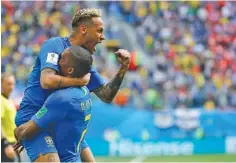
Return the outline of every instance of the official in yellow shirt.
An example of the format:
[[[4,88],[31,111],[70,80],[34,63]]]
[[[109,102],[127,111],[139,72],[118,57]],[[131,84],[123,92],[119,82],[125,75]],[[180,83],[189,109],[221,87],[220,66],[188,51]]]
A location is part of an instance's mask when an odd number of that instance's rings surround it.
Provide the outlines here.
[[[13,103],[9,98],[9,97],[11,93],[15,87],[15,78],[13,75],[9,74],[2,74],[1,79],[1,150],[1,157],[2,155],[1,161],[4,162],[13,162],[15,157],[16,157],[16,153],[14,151],[12,144],[16,142],[14,135],[14,129],[16,128],[14,120],[16,115],[16,109]]]
[[[15,143],[16,141],[14,135],[14,130],[16,127],[14,121],[16,114],[16,109],[12,101],[8,99],[2,95],[1,96],[1,120],[2,130],[7,140],[11,143]]]

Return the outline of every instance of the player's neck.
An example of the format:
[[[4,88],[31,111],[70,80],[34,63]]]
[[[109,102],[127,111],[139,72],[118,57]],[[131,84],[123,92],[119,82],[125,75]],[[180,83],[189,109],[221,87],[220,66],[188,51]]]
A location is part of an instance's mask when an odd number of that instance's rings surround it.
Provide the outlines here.
[[[62,76],[68,78],[73,78],[71,77],[73,76],[68,73],[58,73]]]
[[[65,77],[69,78],[73,78],[73,76],[69,74],[68,73]]]
[[[79,39],[83,37],[78,37],[78,35],[76,35],[76,34],[72,32],[70,36],[69,37],[69,41],[72,47],[73,46],[80,46],[84,44],[84,43],[83,39]]]

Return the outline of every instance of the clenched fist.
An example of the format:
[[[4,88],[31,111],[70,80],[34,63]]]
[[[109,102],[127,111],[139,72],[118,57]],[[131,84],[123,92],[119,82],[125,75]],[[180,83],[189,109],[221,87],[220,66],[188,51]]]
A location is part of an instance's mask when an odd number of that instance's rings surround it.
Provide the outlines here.
[[[130,53],[126,50],[124,49],[120,49],[116,52],[115,52],[118,62],[120,63],[122,67],[128,69],[130,62]]]

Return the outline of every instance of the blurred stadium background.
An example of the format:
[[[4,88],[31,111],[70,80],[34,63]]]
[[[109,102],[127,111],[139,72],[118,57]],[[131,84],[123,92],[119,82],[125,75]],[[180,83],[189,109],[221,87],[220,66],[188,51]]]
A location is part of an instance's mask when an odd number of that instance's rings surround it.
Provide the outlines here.
[[[70,30],[71,18],[76,11],[83,8],[102,8],[102,17],[105,22],[105,31],[106,41],[97,47],[96,55],[94,55],[95,65],[106,81],[114,76],[119,65],[113,53],[119,48],[128,49],[131,53],[131,65],[121,88],[112,105],[104,104],[93,95],[93,118],[86,139],[98,161],[114,161],[118,162],[139,161],[236,161],[236,36],[236,3],[224,1],[207,2],[197,1],[164,2],[118,1],[97,1],[45,2],[41,1],[33,2],[20,2],[1,1],[1,72],[13,72],[17,80],[17,85],[11,97],[17,107],[21,101],[28,77],[43,41],[53,36],[69,36]]]

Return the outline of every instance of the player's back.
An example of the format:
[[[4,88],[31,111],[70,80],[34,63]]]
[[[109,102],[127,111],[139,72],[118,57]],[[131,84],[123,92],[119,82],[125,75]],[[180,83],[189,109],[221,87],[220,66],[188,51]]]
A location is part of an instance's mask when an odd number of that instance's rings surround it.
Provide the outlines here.
[[[16,117],[16,122],[17,126],[28,121],[42,106],[45,101],[51,92],[52,90],[43,89],[40,84],[40,75],[42,70],[46,68],[50,68],[56,70],[57,72],[59,71],[58,60],[62,52],[68,47],[69,47],[68,38],[60,37],[54,37],[44,42],[40,51],[36,59],[33,69],[30,74],[26,89],[24,93],[24,96],[20,105],[20,107]]]
[[[64,108],[64,107],[68,110],[66,116],[65,114],[64,120],[62,120],[53,127],[54,132],[53,137],[57,150],[61,160],[61,162],[76,162],[80,160],[80,144],[84,138],[85,134],[86,134],[91,115],[91,99],[89,90],[85,87],[81,87],[83,88],[69,88],[58,91],[56,92],[62,96],[60,97],[68,100],[68,102],[64,103],[62,107]],[[60,110],[58,110],[59,115],[60,114]]]

